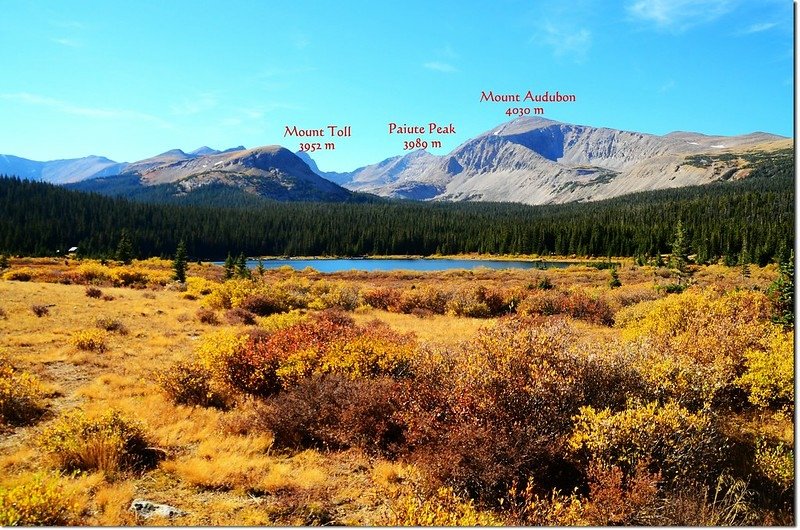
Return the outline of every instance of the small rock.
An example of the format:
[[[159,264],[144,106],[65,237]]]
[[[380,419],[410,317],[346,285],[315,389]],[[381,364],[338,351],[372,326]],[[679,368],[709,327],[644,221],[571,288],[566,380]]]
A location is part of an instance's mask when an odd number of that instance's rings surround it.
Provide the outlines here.
[[[151,517],[158,516],[170,518],[186,515],[186,512],[165,504],[160,504],[150,501],[142,499],[134,499],[129,510],[135,512],[137,516],[147,519]]]

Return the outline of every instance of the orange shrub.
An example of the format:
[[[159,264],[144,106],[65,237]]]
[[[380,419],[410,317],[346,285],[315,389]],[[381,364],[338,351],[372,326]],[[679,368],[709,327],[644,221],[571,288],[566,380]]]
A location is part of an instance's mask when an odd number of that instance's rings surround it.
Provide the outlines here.
[[[401,295],[402,291],[394,288],[388,288],[378,287],[380,288],[367,289],[361,291],[361,296],[363,303],[377,309],[399,312]]]
[[[449,299],[452,295],[437,288],[429,285],[425,285],[419,288],[405,289],[401,294],[398,303],[394,306],[389,307],[390,311],[406,313],[410,313],[415,309],[420,309],[432,312],[438,314],[443,314]]]
[[[591,296],[581,289],[574,289],[570,291],[561,291],[553,289],[532,292],[520,302],[516,312],[522,315],[541,315],[546,316],[550,315],[563,314],[590,322],[605,325],[612,325],[614,321],[614,311],[605,299],[599,296]]]

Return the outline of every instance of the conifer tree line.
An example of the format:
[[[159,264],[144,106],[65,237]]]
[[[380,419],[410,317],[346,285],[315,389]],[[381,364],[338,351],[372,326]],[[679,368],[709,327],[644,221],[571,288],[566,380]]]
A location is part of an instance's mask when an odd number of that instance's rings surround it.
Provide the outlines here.
[[[794,243],[794,169],[782,167],[780,172],[736,182],[633,194],[605,201],[538,206],[503,203],[422,203],[413,201],[366,203],[287,203],[263,201],[258,207],[230,208],[144,203],[69,190],[53,185],[7,177],[0,178],[0,254],[46,256],[76,245],[83,256],[116,258],[126,261],[134,257],[162,256],[172,258],[181,240],[190,259],[223,260],[228,254],[294,256],[424,255],[470,253],[650,257],[672,252],[678,227],[682,254],[692,254],[699,263],[724,259],[730,266],[741,262],[763,264],[788,253]]]

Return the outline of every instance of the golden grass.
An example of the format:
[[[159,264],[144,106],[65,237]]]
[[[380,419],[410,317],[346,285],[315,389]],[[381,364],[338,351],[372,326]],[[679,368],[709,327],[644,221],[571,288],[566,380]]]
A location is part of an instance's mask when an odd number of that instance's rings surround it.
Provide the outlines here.
[[[492,325],[492,320],[442,315],[433,315],[422,318],[409,314],[395,313],[373,309],[354,312],[353,317],[357,324],[362,325],[377,319],[387,324],[392,328],[403,333],[413,332],[420,342],[434,342],[442,344],[454,344],[469,338],[484,326]]]

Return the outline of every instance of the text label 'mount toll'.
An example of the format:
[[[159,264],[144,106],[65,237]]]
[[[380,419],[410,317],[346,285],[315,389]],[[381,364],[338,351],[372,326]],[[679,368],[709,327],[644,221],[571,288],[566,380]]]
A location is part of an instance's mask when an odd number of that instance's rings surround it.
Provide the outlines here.
[[[285,126],[284,137],[290,136],[301,137],[325,137],[327,128],[328,135],[332,137],[352,137],[351,126],[328,125],[327,127],[315,129],[303,129],[296,126]]]

